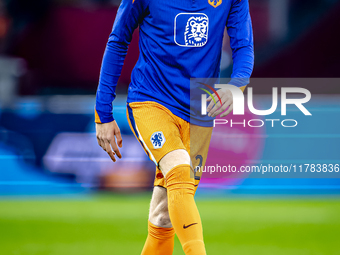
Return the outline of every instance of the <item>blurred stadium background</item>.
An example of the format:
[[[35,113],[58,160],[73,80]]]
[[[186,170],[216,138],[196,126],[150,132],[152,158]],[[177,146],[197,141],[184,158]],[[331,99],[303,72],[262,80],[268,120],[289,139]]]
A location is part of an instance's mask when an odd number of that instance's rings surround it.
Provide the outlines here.
[[[0,254],[139,254],[146,238],[148,205],[154,173],[154,166],[130,132],[125,113],[125,101],[131,71],[138,57],[138,30],[134,34],[117,89],[118,95],[114,103],[115,117],[123,134],[122,159],[113,164],[96,142],[93,109],[102,55],[120,0],[0,0]],[[289,109],[289,117],[299,121],[299,126],[293,129],[268,128],[248,133],[241,128],[227,130],[232,142],[222,148],[217,141],[212,141],[211,149],[244,163],[300,164],[309,163],[340,164],[340,78],[340,32],[340,0],[250,0],[250,8],[253,21],[256,59],[253,77],[259,78],[253,87],[259,109],[269,104],[272,82],[259,82],[263,78],[273,78],[274,83],[279,80],[286,86],[293,81],[296,86],[310,89],[313,99],[306,105],[314,117],[307,118],[294,109]],[[340,178],[253,178],[241,175],[237,179],[204,179],[196,196],[203,220],[208,254],[290,254],[294,255],[339,254],[340,218]],[[232,69],[231,52],[225,35],[221,68],[223,77],[229,77]],[[177,239],[174,254],[183,254]],[[279,109],[270,117],[281,119]]]

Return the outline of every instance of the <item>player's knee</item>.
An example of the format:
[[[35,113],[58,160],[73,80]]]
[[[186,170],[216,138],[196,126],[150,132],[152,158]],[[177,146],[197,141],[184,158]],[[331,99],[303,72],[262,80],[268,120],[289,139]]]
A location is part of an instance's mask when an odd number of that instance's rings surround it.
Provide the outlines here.
[[[190,165],[190,157],[187,151],[183,149],[179,149],[170,152],[167,154],[160,160],[159,165],[160,169],[162,172],[164,176],[173,168],[177,166],[182,164],[186,164]]]
[[[157,214],[153,215],[152,219],[149,220],[155,225],[161,227],[170,227],[172,226],[169,214],[168,212],[158,212]]]
[[[161,203],[163,204],[159,204],[156,208],[150,210],[149,218],[150,222],[157,226],[162,227],[172,227],[171,222],[168,210],[167,204]]]

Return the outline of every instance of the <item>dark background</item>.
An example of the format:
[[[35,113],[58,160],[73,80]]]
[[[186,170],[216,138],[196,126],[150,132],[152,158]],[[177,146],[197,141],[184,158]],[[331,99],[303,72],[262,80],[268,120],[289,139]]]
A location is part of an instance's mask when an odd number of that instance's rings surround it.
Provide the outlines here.
[[[19,0],[2,0],[0,12],[0,38],[1,52],[3,56],[19,57],[25,60],[27,71],[20,77],[19,90],[19,95],[79,94],[94,94],[97,85],[101,61],[106,42],[114,20],[117,9],[117,1],[76,1],[38,0],[31,1]],[[284,78],[299,77],[339,77],[340,63],[339,33],[340,21],[340,2],[336,0],[284,0],[280,1],[266,0],[251,0],[250,7],[254,27],[255,47],[255,65],[253,76],[258,78],[271,77]],[[118,87],[118,92],[123,93],[127,91],[131,71],[138,57],[138,31],[136,31],[133,38]],[[229,77],[231,72],[230,53],[228,46],[228,39],[226,35],[224,50],[229,58],[223,60],[222,76]],[[330,87],[325,91],[321,86],[311,85],[310,90],[315,93],[340,93],[340,86]],[[256,92],[261,93],[269,93],[268,89],[262,87]]]

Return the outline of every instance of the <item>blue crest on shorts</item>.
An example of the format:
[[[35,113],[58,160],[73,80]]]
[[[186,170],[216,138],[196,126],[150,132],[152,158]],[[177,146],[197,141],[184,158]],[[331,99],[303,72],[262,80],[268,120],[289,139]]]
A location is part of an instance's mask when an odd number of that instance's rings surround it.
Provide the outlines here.
[[[166,140],[162,132],[163,131],[158,131],[154,133],[153,133],[150,139],[150,140],[153,145],[154,149],[157,149],[162,148],[162,147],[164,144]]]

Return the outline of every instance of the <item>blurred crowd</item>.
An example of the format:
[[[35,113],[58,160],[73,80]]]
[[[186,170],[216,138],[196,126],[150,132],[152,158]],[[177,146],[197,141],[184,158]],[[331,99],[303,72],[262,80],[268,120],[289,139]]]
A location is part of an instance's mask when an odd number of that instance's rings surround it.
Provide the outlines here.
[[[94,133],[94,101],[103,53],[119,4],[120,0],[0,0],[0,171],[0,181],[6,182],[7,187],[0,188],[0,194],[22,194],[47,192],[47,188],[36,186],[17,185],[18,181],[30,182],[55,183],[48,186],[50,193],[71,192],[59,189],[70,175],[74,185],[78,184],[101,188],[150,187],[155,169],[132,134],[126,119],[126,96],[131,71],[139,56],[138,43],[138,29],[134,33],[124,65],[117,89],[118,96],[114,102],[114,114],[124,136],[123,159],[114,165],[98,145]],[[258,78],[339,77],[340,63],[339,33],[340,21],[340,0],[249,0],[253,25],[255,46],[255,66],[253,77]],[[301,159],[338,159],[339,135],[327,136],[339,132],[338,118],[334,118],[334,113],[339,112],[338,97],[320,96],[315,94],[340,94],[340,88],[337,81],[313,80],[294,80],[296,86],[309,89],[313,95],[313,107],[318,110],[313,119],[303,120],[294,131],[293,139],[287,139],[287,130],[279,128],[266,130],[259,134],[247,133],[246,129],[227,129],[230,142],[221,150],[220,140],[212,141],[211,149],[234,158],[250,160],[254,163],[293,159],[297,162]],[[232,59],[228,36],[225,32],[221,65],[221,77],[230,77],[232,70]],[[272,93],[273,82],[279,87],[287,84],[284,79],[265,81],[257,79],[252,81],[255,95]],[[252,185],[271,185],[273,181],[249,179],[242,184]],[[271,101],[271,96],[258,97],[265,110]],[[295,185],[316,185],[318,180],[314,182],[296,180]],[[62,174],[62,179],[51,178],[46,172]],[[288,185],[291,180],[277,180],[279,185]],[[297,119],[302,118],[295,110],[289,114]],[[254,137],[258,140],[255,148],[249,146]],[[218,185],[239,185],[224,181]],[[305,136],[306,130],[315,136]],[[282,116],[273,114],[277,120]],[[249,151],[258,153],[250,156]],[[331,120],[332,124],[325,126]]]
[[[96,89],[101,61],[106,42],[112,26],[120,0],[1,0],[0,5],[0,58],[6,58],[10,57],[22,59],[26,68],[18,82],[18,94],[23,95],[72,94],[93,94]],[[338,36],[336,32],[340,24],[339,12],[340,8],[340,0],[251,0],[250,7],[254,30],[256,60],[253,77],[337,77],[340,66],[340,50],[337,46]],[[131,71],[138,57],[138,31],[136,31],[127,57],[118,88],[118,93],[126,93]],[[221,68],[223,77],[230,76],[232,69],[232,62],[231,53],[226,34],[223,49]],[[14,64],[14,69],[22,69],[23,62]],[[260,93],[269,93],[264,90]]]

